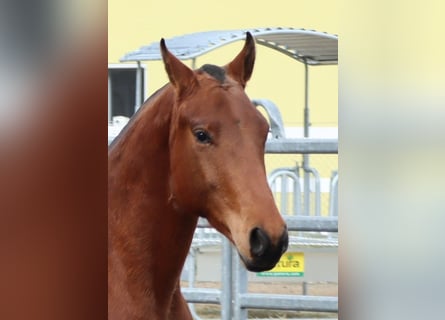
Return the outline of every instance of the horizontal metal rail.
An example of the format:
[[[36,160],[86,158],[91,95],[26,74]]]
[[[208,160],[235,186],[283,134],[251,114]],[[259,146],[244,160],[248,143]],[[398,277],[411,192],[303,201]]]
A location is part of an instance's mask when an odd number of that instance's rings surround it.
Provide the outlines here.
[[[298,138],[296,139],[270,139],[266,141],[265,152],[267,153],[290,154],[298,153],[299,154],[338,154],[338,139],[330,139],[308,138]]]
[[[240,303],[242,308],[285,310],[311,311],[314,312],[338,312],[338,297],[312,296],[301,296],[283,295],[257,294],[249,293],[240,295]]]
[[[182,293],[188,303],[193,303],[216,304],[221,304],[221,291],[216,289],[200,288],[181,288]]]
[[[181,288],[182,292],[185,298],[188,303],[195,303],[220,304],[222,309],[222,299],[225,299],[224,294],[229,294],[229,298],[228,302],[224,302],[224,307],[230,310],[225,310],[224,316],[222,313],[222,320],[232,319],[230,308],[230,304],[234,309],[236,319],[247,319],[247,309],[291,310],[296,311],[323,312],[338,313],[338,297],[290,295],[260,294],[250,293],[246,292],[247,288],[247,271],[241,267],[238,255],[234,254],[236,258],[233,266],[231,262],[228,269],[230,273],[235,267],[235,276],[234,281],[235,285],[235,289],[234,293],[221,291],[216,289],[200,288]],[[308,216],[283,216],[290,231],[308,231],[331,232],[338,232],[338,217]],[[199,218],[197,227],[204,228],[210,228],[211,226],[205,218]],[[229,280],[233,277],[229,275]]]
[[[309,216],[283,216],[283,217],[287,224],[288,230],[293,231],[303,231],[334,232],[338,232],[338,217]],[[206,219],[200,218],[198,222],[198,227],[204,228],[208,228],[212,227]]]
[[[293,231],[305,231],[328,232],[338,232],[338,217],[309,216],[284,216],[284,220],[285,220],[288,227],[288,230]]]

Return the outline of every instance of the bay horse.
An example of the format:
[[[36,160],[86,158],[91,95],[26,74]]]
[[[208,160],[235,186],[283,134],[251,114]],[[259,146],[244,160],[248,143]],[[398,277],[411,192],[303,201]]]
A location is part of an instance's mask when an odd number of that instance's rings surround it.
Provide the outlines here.
[[[287,228],[276,206],[267,182],[264,161],[264,148],[269,128],[267,121],[250,101],[244,90],[253,70],[255,58],[255,41],[248,32],[243,50],[225,67],[205,65],[194,72],[168,51],[163,38],[160,43],[162,56],[169,82],[146,101],[110,146],[108,156],[109,202],[108,221],[108,306],[109,319],[193,319],[180,290],[180,276],[199,217],[206,217],[210,224],[229,239],[235,245],[242,260],[248,270],[257,272],[272,269],[289,246]]]

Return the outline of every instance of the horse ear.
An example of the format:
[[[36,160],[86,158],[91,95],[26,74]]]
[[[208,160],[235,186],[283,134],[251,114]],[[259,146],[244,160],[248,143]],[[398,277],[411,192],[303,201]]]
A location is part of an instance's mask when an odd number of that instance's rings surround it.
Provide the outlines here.
[[[166,46],[164,38],[162,38],[160,42],[160,47],[165,69],[168,75],[170,81],[175,88],[179,96],[181,96],[185,93],[193,88],[197,85],[197,80],[193,71],[184,64],[169,51]]]
[[[250,32],[246,32],[246,40],[243,48],[240,53],[236,56],[234,60],[225,67],[229,76],[230,76],[237,81],[244,87],[251,76],[253,70],[255,59],[255,41],[253,37]]]

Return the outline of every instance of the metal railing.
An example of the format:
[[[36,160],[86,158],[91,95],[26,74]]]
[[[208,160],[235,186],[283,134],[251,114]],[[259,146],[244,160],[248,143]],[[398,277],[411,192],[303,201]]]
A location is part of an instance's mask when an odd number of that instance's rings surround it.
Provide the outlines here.
[[[237,252],[226,238],[222,238],[222,258],[221,289],[214,289],[190,287],[181,289],[186,301],[190,303],[200,303],[221,305],[221,320],[242,320],[247,319],[247,309],[266,309],[300,311],[338,312],[338,297],[331,297],[296,295],[282,295],[250,293],[247,292],[247,270],[244,268]],[[295,216],[284,216],[289,231],[338,232],[338,217]],[[207,228],[211,227],[205,219],[200,219],[198,223],[198,228]],[[196,319],[200,319],[195,313],[192,305],[192,311]]]

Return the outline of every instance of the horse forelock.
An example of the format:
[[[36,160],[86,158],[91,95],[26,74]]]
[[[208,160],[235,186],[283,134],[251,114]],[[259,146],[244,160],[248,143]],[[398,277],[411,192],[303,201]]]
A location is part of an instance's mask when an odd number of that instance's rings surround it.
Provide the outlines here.
[[[204,64],[199,70],[198,68],[198,72],[204,72],[208,74],[218,81],[222,84],[225,82],[226,76],[226,71],[222,68],[218,66],[210,64]]]

